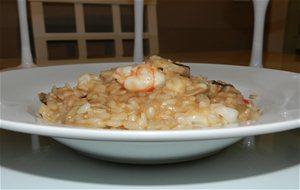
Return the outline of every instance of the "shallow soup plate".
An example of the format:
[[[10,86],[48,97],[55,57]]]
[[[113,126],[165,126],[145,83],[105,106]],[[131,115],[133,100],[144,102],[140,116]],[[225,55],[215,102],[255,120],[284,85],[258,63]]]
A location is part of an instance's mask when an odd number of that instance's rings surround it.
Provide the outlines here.
[[[299,100],[300,94],[299,74],[295,73],[268,69],[213,64],[191,63],[185,63],[191,67],[192,75],[201,75],[216,80],[222,80],[232,84],[246,97],[252,94],[258,95],[254,102],[262,111],[262,116],[254,122],[217,128],[206,128],[186,130],[140,131],[126,130],[115,130],[44,124],[37,120],[37,114],[40,103],[37,94],[41,92],[48,92],[53,85],[62,86],[66,83],[74,85],[78,77],[85,73],[98,73],[103,70],[113,67],[130,65],[132,63],[103,63],[101,64],[87,64],[40,67],[18,70],[14,70],[1,72],[1,128],[18,132],[52,137],[59,142],[86,155],[105,160],[127,163],[144,164],[170,163],[191,160],[211,155],[229,146],[245,137],[278,132],[298,128],[300,124]]]

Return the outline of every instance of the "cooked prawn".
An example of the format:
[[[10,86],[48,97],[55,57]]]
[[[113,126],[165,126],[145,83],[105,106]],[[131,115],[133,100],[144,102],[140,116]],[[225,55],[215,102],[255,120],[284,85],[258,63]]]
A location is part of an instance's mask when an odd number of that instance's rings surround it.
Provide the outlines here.
[[[129,66],[117,68],[114,72],[112,76],[114,78],[126,89],[130,91],[141,92],[149,92],[153,90],[157,87],[165,83],[165,78],[164,74],[151,64],[144,63],[136,66]]]

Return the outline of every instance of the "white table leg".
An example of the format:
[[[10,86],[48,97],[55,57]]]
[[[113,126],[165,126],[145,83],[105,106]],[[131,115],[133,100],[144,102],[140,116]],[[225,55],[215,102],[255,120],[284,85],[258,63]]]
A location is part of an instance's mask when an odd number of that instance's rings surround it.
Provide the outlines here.
[[[38,135],[31,135],[31,148],[33,152],[41,150],[40,149],[40,140]]]
[[[253,1],[254,11],[254,28],[252,50],[250,64],[250,66],[255,67],[263,67],[263,62],[262,64],[263,56],[263,39],[264,35],[265,17],[269,0],[251,0]]]
[[[253,1],[254,13],[254,28],[253,37],[252,48],[250,64],[249,66],[254,67],[263,68],[263,41],[264,33],[265,19],[268,3],[269,5],[269,0],[251,0]],[[246,147],[251,148],[255,148],[255,136],[248,136],[243,139],[243,145]]]
[[[21,44],[21,65],[18,66],[18,68],[27,68],[35,66],[33,63],[29,36],[28,23],[27,18],[28,20],[27,13],[26,0],[18,0],[17,3],[18,7],[19,21],[20,34]],[[31,139],[32,149],[34,151],[38,150],[40,148],[39,137],[40,136],[35,135],[31,135]]]
[[[134,48],[133,59],[134,63],[141,63],[143,60],[143,18],[144,0],[134,0],[134,27],[135,25],[134,34]]]

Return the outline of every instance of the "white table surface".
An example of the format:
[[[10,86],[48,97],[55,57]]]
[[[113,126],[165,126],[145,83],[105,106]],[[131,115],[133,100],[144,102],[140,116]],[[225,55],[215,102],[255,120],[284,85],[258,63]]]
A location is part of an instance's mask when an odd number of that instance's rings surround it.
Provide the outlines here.
[[[258,136],[255,139],[255,143],[248,146],[247,142],[241,141],[214,155],[203,159],[181,163],[165,165],[131,165],[112,163],[87,157],[76,152],[66,147],[47,137],[41,137],[41,149],[33,151],[31,147],[30,139],[30,135],[12,132],[0,129],[1,139],[1,189],[17,188],[26,189],[124,189],[236,189],[299,189],[300,185],[300,128],[290,131]]]

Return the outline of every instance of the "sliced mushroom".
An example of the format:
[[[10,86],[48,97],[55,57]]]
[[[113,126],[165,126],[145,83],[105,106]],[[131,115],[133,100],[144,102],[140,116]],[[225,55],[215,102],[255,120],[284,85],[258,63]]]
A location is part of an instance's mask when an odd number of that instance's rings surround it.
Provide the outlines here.
[[[43,104],[47,105],[47,94],[42,92],[43,93],[39,93],[38,95],[39,99]]]
[[[174,62],[170,60],[165,59],[155,55],[154,56],[150,56],[150,57],[145,59],[146,64],[147,63],[151,63],[154,67],[158,67],[157,68],[167,72],[168,71],[174,72],[179,74],[182,76],[189,77],[190,75],[190,67],[182,64],[178,62]]]

